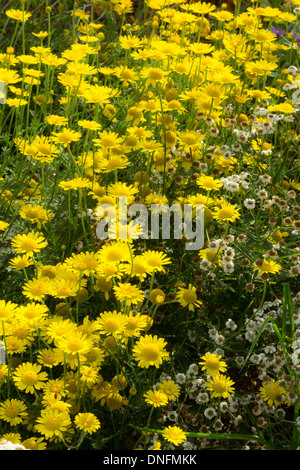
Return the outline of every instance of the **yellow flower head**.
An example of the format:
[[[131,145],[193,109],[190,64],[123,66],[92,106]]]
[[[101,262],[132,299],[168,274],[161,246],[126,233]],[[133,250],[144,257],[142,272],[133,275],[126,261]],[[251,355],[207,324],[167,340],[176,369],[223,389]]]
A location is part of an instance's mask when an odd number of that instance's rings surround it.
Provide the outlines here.
[[[169,353],[164,349],[167,344],[162,338],[159,338],[155,335],[145,335],[145,337],[142,337],[138,340],[133,348],[133,355],[135,359],[138,363],[139,367],[144,368],[149,368],[149,366],[155,366],[157,369],[162,364],[164,360],[169,360]]]
[[[233,388],[234,382],[229,378],[222,374],[215,374],[217,375],[214,375],[206,382],[206,386],[207,390],[212,392],[210,397],[218,397],[229,398],[234,392],[234,386]]]
[[[216,354],[206,353],[205,355],[201,357],[202,361],[198,363],[203,366],[202,367],[201,369],[205,371],[209,376],[214,376],[220,373],[221,372],[225,372],[227,368],[226,362],[221,360],[221,355],[217,356]]]

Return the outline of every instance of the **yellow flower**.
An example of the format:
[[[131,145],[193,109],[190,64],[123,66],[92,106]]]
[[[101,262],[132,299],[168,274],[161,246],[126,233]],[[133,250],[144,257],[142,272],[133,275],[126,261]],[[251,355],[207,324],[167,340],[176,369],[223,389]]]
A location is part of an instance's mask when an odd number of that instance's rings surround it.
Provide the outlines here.
[[[234,15],[230,12],[226,10],[221,10],[223,11],[213,12],[209,14],[214,17],[219,21],[222,22],[231,21],[234,17]]]
[[[78,125],[84,128],[89,130],[96,131],[101,129],[101,125],[98,123],[92,120],[80,120],[79,122],[78,120]]]
[[[189,50],[191,50],[195,55],[199,55],[208,54],[212,52],[215,48],[211,45],[206,43],[194,43],[189,46]]]
[[[90,65],[83,62],[72,62],[68,64],[67,69],[69,71],[75,74],[76,75],[89,75],[94,75],[97,73],[97,69],[96,69]]]
[[[234,392],[234,386],[233,388],[234,383],[230,378],[225,376],[225,375],[220,374],[216,374],[210,379],[205,383],[207,390],[212,392],[211,397],[218,397],[229,398]]]
[[[277,406],[282,402],[280,401],[279,400],[279,396],[284,397],[286,394],[285,388],[281,386],[279,382],[274,380],[271,380],[266,383],[259,389],[262,397],[264,401],[267,401],[268,405],[272,406],[273,404]]]
[[[111,335],[117,338],[122,335],[126,328],[127,320],[127,316],[120,312],[114,311],[106,311],[100,314],[100,316],[96,320],[96,329],[102,334],[109,336]]]
[[[7,422],[12,426],[14,426],[22,423],[24,419],[28,416],[26,405],[23,401],[15,399],[8,399],[0,404],[0,419]]]
[[[196,291],[196,287],[195,287],[190,284],[189,284],[188,288],[180,287],[178,293],[177,291],[176,297],[179,303],[184,307],[188,306],[189,311],[194,311],[195,307],[200,307],[203,303],[197,299]]]
[[[17,309],[16,313],[16,317],[22,321],[26,325],[33,328],[38,327],[42,324],[44,320],[48,313],[48,309],[45,305],[33,302],[31,302],[26,305],[20,305]]]
[[[263,262],[258,264],[254,267],[254,271],[258,271],[258,275],[260,278],[263,273],[273,274],[277,274],[282,269],[280,265],[271,259],[272,260],[265,259],[261,261]]]
[[[159,390],[163,392],[167,395],[168,400],[175,400],[179,397],[180,393],[180,389],[179,385],[175,384],[175,382],[171,380],[167,379],[165,380],[163,380],[163,382],[159,384],[158,389]]]
[[[48,36],[48,32],[44,31],[41,31],[37,33],[32,32],[33,35],[38,38],[43,39],[47,37]]]
[[[57,185],[60,187],[65,191],[72,190],[72,189],[75,190],[84,188],[88,188],[90,185],[90,181],[86,178],[79,177],[75,177],[74,179],[66,181],[62,181]]]
[[[121,279],[124,275],[126,271],[127,266],[116,263],[110,262],[112,263],[104,263],[100,265],[97,269],[95,276],[98,279],[104,278],[106,282],[107,282],[114,278],[115,279]]]
[[[19,98],[7,98],[6,100],[6,104],[11,107],[16,107],[25,106],[28,102],[29,101]]]
[[[51,285],[50,284],[49,279],[45,278],[46,279],[40,278],[33,278],[24,284],[22,292],[24,296],[31,300],[42,301],[46,295],[48,295],[50,292]]]
[[[268,106],[267,110],[268,109],[271,112],[277,112],[286,114],[290,114],[294,113],[295,109],[291,104],[285,102],[279,104]]]
[[[68,128],[63,128],[63,131],[59,132],[52,132],[53,139],[52,137],[52,139],[55,143],[63,145],[65,147],[71,143],[71,142],[75,142],[79,141],[82,136],[83,135],[79,132],[74,131]]]
[[[147,368],[154,365],[157,369],[162,364],[164,360],[169,360],[169,353],[164,349],[167,344],[162,338],[158,338],[157,335],[145,335],[145,337],[142,337],[138,340],[133,348],[132,352],[135,359],[138,363],[139,367],[143,368]]]
[[[205,355],[201,357],[202,361],[198,363],[203,366],[201,369],[206,371],[207,375],[212,376],[216,375],[220,372],[225,372],[227,368],[226,362],[221,360],[221,355],[217,356],[216,354],[206,353]]]
[[[119,283],[119,285],[113,287],[116,299],[121,302],[124,302],[125,307],[126,306],[130,306],[133,304],[135,305],[141,303],[144,299],[144,295],[143,291],[138,288],[134,285],[124,282],[126,283]]]
[[[111,411],[116,410],[120,408],[124,405],[126,405],[128,404],[128,400],[122,396],[117,392],[112,392],[110,393],[109,393],[106,399],[106,404]]]
[[[182,429],[177,426],[169,426],[163,430],[162,434],[163,438],[170,442],[176,446],[183,443],[186,439],[186,434]]]
[[[68,271],[75,272],[88,276],[92,274],[95,274],[100,264],[98,253],[90,252],[84,252],[76,254],[73,253],[71,257],[69,257],[64,261],[64,265]]]
[[[25,340],[12,335],[6,337],[6,350],[8,354],[20,354],[25,352],[27,348],[28,344]]]
[[[300,182],[296,182],[293,178],[293,180],[289,180],[289,183],[292,188],[296,190],[299,190],[300,192]]]
[[[28,220],[32,223],[36,223],[39,230],[40,228],[41,230],[42,225],[49,221],[50,221],[54,214],[50,211],[45,209],[41,206],[37,204],[24,204],[21,208],[19,212],[20,216],[24,219]]]
[[[121,80],[126,84],[127,82],[132,83],[136,82],[138,79],[138,75],[131,69],[126,66],[118,66],[120,67],[116,67],[113,71],[113,74]]]
[[[34,451],[37,450],[45,450],[46,448],[46,444],[43,439],[43,438],[32,437],[27,439],[26,439],[20,443],[26,448],[26,449]]]
[[[153,445],[152,451],[153,450],[161,450],[161,442],[160,442],[156,440],[154,440]]]
[[[151,391],[153,390],[148,390],[143,396],[145,399],[146,403],[147,403],[155,408],[167,405],[168,401],[168,397],[167,396],[164,392],[157,390]]]
[[[99,381],[98,368],[96,368],[92,366],[81,366],[80,370],[81,376],[81,380],[89,386],[94,384],[98,382]]]
[[[37,357],[37,360],[42,366],[52,368],[59,363],[58,356],[55,352],[48,348],[39,350]]]
[[[68,122],[66,117],[57,115],[49,115],[45,117],[45,120],[48,124],[58,126],[62,126],[67,124],[67,122]]]
[[[165,294],[162,290],[157,288],[158,289],[152,289],[150,293],[149,294],[149,299],[151,303],[156,304],[160,304],[164,302],[165,298]]]
[[[79,355],[79,356],[84,358],[84,354],[88,352],[92,348],[93,344],[91,339],[87,337],[87,335],[79,331],[75,330],[73,331],[67,332],[65,336],[61,337],[56,340],[57,345],[61,350],[67,354],[73,355],[75,356]]]
[[[46,439],[58,438],[59,440],[63,438],[64,434],[71,425],[71,420],[68,411],[62,411],[49,409],[45,409],[41,411],[41,415],[37,419],[34,428],[39,433],[44,435]]]
[[[102,263],[110,263],[131,262],[131,254],[130,250],[127,245],[120,241],[112,241],[102,246],[98,253],[99,257],[99,261]]]
[[[125,339],[126,338],[136,336],[140,336],[142,330],[145,330],[149,323],[149,317],[146,315],[141,315],[140,313],[134,314],[132,313],[134,312],[129,312],[129,313],[126,319],[126,326],[124,332]]]
[[[0,231],[4,231],[8,226],[9,228],[9,223],[5,222],[0,220]]]
[[[240,217],[239,210],[240,209],[236,209],[237,205],[238,204],[231,204],[225,201],[221,203],[221,207],[216,207],[214,210],[213,214],[213,218],[221,222],[233,222]]]
[[[197,182],[198,186],[199,186],[207,191],[215,190],[219,190],[223,185],[223,183],[218,179],[216,179],[210,176],[202,174],[202,175],[197,178]]]
[[[107,189],[107,195],[110,196],[117,198],[122,197],[127,198],[127,204],[129,204],[133,201],[135,196],[138,191],[139,190],[132,185],[127,185],[126,183],[118,182],[110,185]]]
[[[120,36],[119,38],[119,42],[122,49],[127,50],[129,50],[133,48],[138,48],[142,46],[143,44],[143,42],[136,36]]]
[[[51,343],[53,340],[56,343],[59,339],[63,338],[68,334],[76,330],[77,326],[75,323],[68,319],[62,319],[58,316],[54,316],[50,321],[44,331],[44,336],[47,341]]]
[[[76,427],[81,430],[89,434],[91,434],[95,432],[101,427],[99,419],[92,413],[78,413],[75,417],[74,422]]]
[[[47,246],[47,242],[46,242],[44,237],[37,232],[31,232],[27,234],[20,234],[15,236],[12,240],[11,244],[14,249],[17,253],[25,253],[29,256],[33,256],[34,253],[38,253],[43,248]]]
[[[184,149],[184,150],[189,151],[190,149],[194,149],[200,146],[201,144],[201,140],[203,139],[203,135],[199,132],[197,132],[193,130],[186,130],[186,131],[179,133],[178,138],[179,138],[179,142],[183,145]]]
[[[270,31],[268,31],[264,29],[257,29],[259,30],[255,30],[255,32],[250,32],[249,34],[252,39],[256,42],[263,43],[269,43],[275,41],[276,41],[276,35]]]
[[[50,282],[48,291],[53,297],[62,299],[64,298],[73,297],[77,296],[79,288],[79,284],[77,280],[72,279],[68,279],[60,278],[59,279],[55,279]]]
[[[149,67],[151,68],[146,68],[141,70],[140,74],[141,78],[145,78],[146,80],[146,86],[151,85],[156,86],[157,83],[162,82],[167,74],[168,73],[164,71],[157,67]]]
[[[29,362],[25,362],[16,368],[13,374],[13,380],[17,388],[22,391],[33,394],[35,393],[35,390],[39,390],[43,388],[45,384],[43,383],[48,379],[48,374],[45,372],[41,372],[41,365],[33,364]]]
[[[199,257],[202,259],[209,261],[213,266],[222,265],[222,248],[218,247],[219,248],[215,251],[208,248],[204,249],[199,251]]]
[[[22,80],[21,79],[17,72],[13,70],[4,68],[0,68],[0,81],[1,81],[8,85],[11,84],[17,83]]]
[[[216,9],[216,6],[210,3],[208,3],[199,1],[191,5],[190,3],[181,5],[181,6],[183,9],[187,9],[192,12],[201,15],[205,15],[209,13],[210,13]]]
[[[146,271],[150,274],[152,274],[154,270],[158,272],[165,272],[165,270],[164,266],[169,264],[171,263],[171,259],[165,254],[161,252],[152,250],[147,250],[142,254],[140,259],[144,262],[145,267]]]
[[[25,22],[32,16],[31,13],[27,12],[23,12],[22,10],[12,9],[8,10],[5,13],[8,17],[14,19],[18,21]]]

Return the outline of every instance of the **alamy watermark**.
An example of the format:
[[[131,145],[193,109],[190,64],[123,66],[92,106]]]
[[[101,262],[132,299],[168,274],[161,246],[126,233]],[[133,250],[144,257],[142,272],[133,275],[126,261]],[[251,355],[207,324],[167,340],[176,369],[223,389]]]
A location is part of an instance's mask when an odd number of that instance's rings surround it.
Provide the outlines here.
[[[293,364],[298,365],[299,365],[300,361],[300,339],[296,339],[298,340],[293,341],[292,346],[293,352],[291,356],[291,357]]]
[[[171,207],[167,204],[151,204],[150,207],[140,203],[135,203],[128,205],[127,196],[119,196],[118,208],[111,204],[103,204],[98,206],[95,212],[96,216],[100,219],[96,228],[96,234],[99,239],[119,239],[123,240],[134,239],[151,239],[156,240],[185,239],[185,248],[188,250],[198,250],[202,248],[204,243],[204,205],[200,204],[185,204],[181,205],[175,202]]]
[[[5,100],[6,92],[5,83],[2,81],[0,81],[0,104],[5,104]]]

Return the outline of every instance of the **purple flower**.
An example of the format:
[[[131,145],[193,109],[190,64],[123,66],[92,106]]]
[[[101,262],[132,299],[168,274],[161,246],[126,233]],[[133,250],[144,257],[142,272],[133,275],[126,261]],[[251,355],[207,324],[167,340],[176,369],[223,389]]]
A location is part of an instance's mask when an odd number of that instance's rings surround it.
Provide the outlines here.
[[[273,27],[272,28],[272,33],[276,35],[277,36],[284,36],[286,35],[286,31],[284,30],[277,29]]]

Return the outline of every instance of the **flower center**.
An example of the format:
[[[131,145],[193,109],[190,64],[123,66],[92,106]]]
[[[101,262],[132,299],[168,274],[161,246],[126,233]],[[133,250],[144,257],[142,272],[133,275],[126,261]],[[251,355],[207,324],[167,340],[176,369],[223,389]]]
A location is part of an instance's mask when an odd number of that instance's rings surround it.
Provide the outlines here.
[[[49,144],[38,144],[37,147],[37,149],[41,154],[46,155],[50,155],[51,153],[51,145]]]
[[[26,338],[26,337],[28,333],[27,329],[21,328],[22,327],[15,329],[14,332],[14,336],[18,336],[16,337],[23,339],[21,338]]]
[[[62,386],[59,384],[53,384],[51,387],[51,391],[55,393],[59,393],[62,389]]]
[[[149,71],[148,75],[149,79],[154,80],[161,80],[163,78],[163,74],[161,70],[157,69],[153,69]]]
[[[37,284],[39,285],[36,285],[32,288],[31,293],[34,295],[38,295],[36,296],[43,295],[45,292],[44,285]]]
[[[129,146],[133,146],[137,145],[137,141],[138,142],[136,137],[134,136],[129,136],[126,140],[126,145]]]
[[[272,265],[268,263],[265,262],[262,266],[261,269],[262,271],[267,272],[272,271]]]
[[[195,302],[197,299],[195,292],[191,290],[188,290],[184,292],[183,296],[185,300],[189,303],[195,303]]]
[[[171,385],[165,385],[164,390],[164,392],[168,395],[172,395],[174,392],[173,386]]]
[[[34,309],[30,308],[28,308],[24,314],[24,317],[29,319],[33,319],[36,315],[36,311]]]
[[[60,428],[61,424],[61,421],[59,417],[49,417],[45,422],[45,427],[47,430],[54,431]]]
[[[112,262],[115,261],[119,261],[121,257],[121,253],[115,251],[111,251],[113,252],[108,253],[107,258],[107,260]]]
[[[103,324],[103,329],[110,332],[114,332],[118,330],[119,326],[118,322],[112,319],[107,319]]]
[[[182,139],[185,144],[189,145],[193,145],[195,144],[197,140],[195,136],[192,134],[188,134],[186,135],[185,135],[183,139]]]
[[[22,242],[22,249],[27,250],[25,251],[30,251],[36,249],[37,246],[35,241],[33,240],[26,240]]]
[[[226,382],[223,380],[216,380],[213,386],[214,391],[219,392],[217,393],[222,393],[226,391],[227,387],[226,386]]]
[[[219,368],[219,360],[216,358],[211,358],[206,361],[206,363],[207,369],[216,370]]]
[[[25,385],[33,385],[37,383],[38,379],[38,374],[34,371],[27,371],[29,372],[25,372],[22,377],[22,380]]]
[[[144,346],[142,350],[142,356],[148,361],[155,361],[159,356],[159,350],[157,346],[149,344],[149,345]]]
[[[70,351],[77,351],[81,349],[82,349],[83,345],[82,341],[74,339],[73,340],[68,342],[67,345]]]
[[[169,438],[176,441],[178,438],[179,437],[177,432],[173,430],[171,432],[170,430],[169,437]]]
[[[102,137],[101,142],[101,144],[105,147],[109,147],[114,146],[116,142],[114,141],[116,140],[110,137]]]
[[[126,328],[126,329],[132,331],[136,329],[137,329],[138,325],[138,320],[134,319],[135,318],[131,318],[127,321]]]
[[[92,270],[96,268],[98,263],[97,262],[96,260],[92,259],[86,259],[84,263],[85,269],[87,269]]]
[[[65,286],[66,287],[62,287],[57,290],[57,295],[62,296],[60,295],[65,296],[69,296],[71,292],[71,289]]]
[[[222,208],[219,213],[219,217],[222,219],[230,219],[232,217],[233,213],[232,209],[230,208]]]
[[[271,399],[275,399],[280,395],[280,391],[277,385],[269,385],[267,388],[267,394]]]
[[[67,332],[67,328],[63,327],[59,327],[61,328],[57,328],[55,331],[55,334],[58,336],[62,336],[66,334]]]
[[[122,160],[119,158],[115,158],[110,160],[107,162],[107,169],[109,170],[113,170],[122,165]]]
[[[8,406],[5,412],[5,413],[9,418],[13,418],[17,416],[18,416],[20,410],[19,409],[16,405],[11,405],[9,406]]]
[[[118,272],[116,267],[114,266],[106,266],[104,269],[105,274],[108,275],[112,275],[117,273]]]

